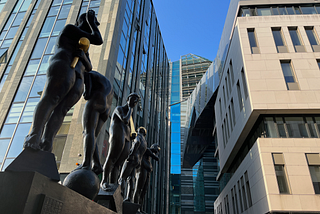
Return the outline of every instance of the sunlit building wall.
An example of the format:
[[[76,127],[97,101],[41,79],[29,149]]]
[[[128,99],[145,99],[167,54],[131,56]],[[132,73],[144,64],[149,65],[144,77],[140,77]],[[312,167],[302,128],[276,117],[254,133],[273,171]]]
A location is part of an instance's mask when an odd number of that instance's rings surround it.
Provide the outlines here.
[[[250,1],[242,0],[231,0],[218,52],[220,81],[215,104],[216,130],[218,143],[218,147],[215,153],[220,162],[220,169],[217,180],[221,181],[221,192],[214,205],[215,213],[238,214],[242,213],[251,214],[261,213],[272,214],[285,214],[320,213],[319,199],[320,189],[320,134],[319,130],[320,118],[319,112],[320,108],[319,93],[320,69],[319,65],[320,53],[319,35],[320,31],[320,6],[316,1],[306,0],[254,0]]]
[[[113,85],[114,95],[111,112],[116,106],[125,104],[128,95],[133,92],[139,93],[141,100],[139,106],[134,109],[133,118],[136,127],[145,126],[148,132],[147,137],[148,145],[158,143],[161,149],[159,162],[154,162],[153,172],[150,181],[150,187],[146,197],[144,210],[150,213],[167,213],[168,196],[169,166],[167,160],[169,154],[167,136],[169,135],[168,122],[169,114],[168,110],[169,86],[169,64],[161,35],[152,1],[148,0],[113,0],[109,1],[101,0],[11,0],[0,2],[0,101],[0,168],[2,172],[13,161],[22,150],[24,138],[28,133],[31,126],[33,111],[41,96],[46,80],[46,71],[50,58],[54,52],[55,43],[59,33],[66,24],[74,24],[78,16],[89,9],[94,10],[101,25],[99,27],[104,43],[100,46],[91,45],[89,52],[93,68],[107,77]],[[81,163],[83,150],[82,139],[82,114],[85,102],[82,98],[68,113],[54,141],[53,152],[56,157],[57,165],[62,178],[68,173],[75,168],[77,163]],[[108,150],[108,132],[110,120],[108,119],[97,140],[102,164],[105,160]]]

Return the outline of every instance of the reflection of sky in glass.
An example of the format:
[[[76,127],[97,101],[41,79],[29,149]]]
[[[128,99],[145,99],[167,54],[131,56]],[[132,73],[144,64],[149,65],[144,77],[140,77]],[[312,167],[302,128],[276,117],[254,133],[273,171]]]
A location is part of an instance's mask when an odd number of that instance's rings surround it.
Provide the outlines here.
[[[171,174],[181,174],[181,138],[180,129],[181,125],[180,118],[181,111],[180,108],[180,104],[176,104],[171,106],[171,161],[171,171],[170,169]],[[171,104],[175,103],[180,101],[180,61],[177,61],[172,63],[172,67],[171,98]]]

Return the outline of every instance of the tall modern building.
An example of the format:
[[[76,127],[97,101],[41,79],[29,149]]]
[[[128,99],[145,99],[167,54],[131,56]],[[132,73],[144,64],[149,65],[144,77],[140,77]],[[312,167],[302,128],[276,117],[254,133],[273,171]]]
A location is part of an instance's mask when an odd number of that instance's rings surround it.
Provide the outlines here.
[[[246,213],[259,214],[272,213],[276,214],[303,213],[320,213],[320,92],[320,4],[312,0],[231,0],[217,58],[220,81],[216,96],[215,109],[216,128],[218,147],[216,153],[220,161],[220,171],[217,180],[221,181],[221,192],[215,203],[215,213],[235,214]]]
[[[189,96],[212,62],[209,60],[193,54],[189,54],[181,56],[180,60],[170,63],[171,77],[171,98],[170,102],[171,112],[171,159],[170,182],[170,213],[191,213],[198,212],[204,209],[204,187],[204,175],[207,171],[202,162],[197,164],[195,167],[187,168],[182,166],[182,161],[184,146],[182,139],[184,138],[185,131],[186,115],[187,102],[185,101]],[[213,211],[213,202],[211,208],[211,214]],[[212,160],[213,158],[213,150],[212,152]]]
[[[168,150],[169,134],[168,122],[169,114],[168,110],[169,94],[169,63],[153,5],[151,0],[10,0],[6,1],[0,1],[0,89],[0,128],[0,171],[4,170],[22,150],[24,138],[28,133],[31,126],[33,111],[41,96],[46,80],[46,71],[50,57],[54,54],[55,41],[61,30],[66,24],[74,24],[78,16],[89,9],[94,10],[101,25],[99,26],[104,42],[101,46],[91,46],[89,51],[93,69],[106,76],[113,85],[114,91],[112,110],[117,106],[125,103],[128,94],[135,92],[141,96],[140,106],[135,108],[133,115],[136,128],[143,125],[148,130],[147,141],[149,146],[155,142],[161,146],[160,161],[152,163],[154,171],[151,175],[149,191],[145,201],[145,210],[149,213],[167,213],[169,178],[169,164],[167,160],[170,154]],[[82,98],[68,113],[60,130],[54,141],[53,149],[61,177],[65,175],[75,168],[77,163],[81,163],[83,150],[82,141],[82,129],[81,120],[85,102]],[[104,162],[108,149],[108,130],[111,119],[107,120],[97,140],[102,162]]]

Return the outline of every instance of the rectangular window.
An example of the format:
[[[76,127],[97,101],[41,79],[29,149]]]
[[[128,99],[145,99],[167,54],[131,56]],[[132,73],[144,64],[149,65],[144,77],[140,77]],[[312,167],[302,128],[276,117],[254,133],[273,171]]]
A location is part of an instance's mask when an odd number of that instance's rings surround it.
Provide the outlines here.
[[[304,27],[309,41],[312,48],[314,52],[320,52],[319,40],[317,35],[315,31],[313,26],[307,26],[309,27]]]
[[[224,106],[226,106],[226,98],[225,87],[223,85],[223,94],[224,102]]]
[[[228,110],[229,114],[229,118],[230,122],[231,132],[233,131],[233,123],[231,113],[230,105],[229,104]]]
[[[272,15],[271,12],[270,8],[257,8],[257,12],[258,16],[271,16]]]
[[[244,89],[245,97],[246,100],[248,97],[248,90],[247,86],[246,79],[244,72],[244,71],[243,67],[241,71],[242,83]]]
[[[288,27],[289,33],[294,47],[296,52],[305,52],[305,49],[301,39],[301,37],[297,27]]]
[[[248,206],[247,207],[247,202],[245,188],[243,177],[243,175],[240,179],[241,184],[241,188],[243,200],[244,206],[244,210],[247,210]]]
[[[258,47],[255,33],[255,29],[253,28],[249,28],[247,29],[249,41],[251,49],[251,53],[254,54],[259,54],[260,52]]]
[[[232,116],[232,120],[234,124],[234,127],[236,125],[236,121],[235,114],[234,106],[233,99],[231,99],[231,106]]]
[[[286,81],[287,89],[290,90],[299,90],[299,86],[297,82],[297,80],[293,70],[292,65],[290,60],[282,60],[280,61],[284,77],[285,81]]]
[[[233,69],[232,62],[230,59],[229,67],[231,76],[232,84],[233,86],[234,82],[234,74]]]
[[[221,97],[219,100],[220,114],[221,120],[222,118],[222,110]]]
[[[247,196],[248,200],[248,204],[250,208],[252,205],[252,200],[250,186],[248,176],[247,170],[244,175],[245,175],[245,181],[246,185],[245,183]]]
[[[285,117],[286,126],[288,131],[288,134],[290,138],[308,138],[308,132],[307,134],[306,124],[302,117]]]
[[[224,125],[222,125],[222,131],[223,139],[224,149],[226,145],[225,140],[225,132]]]
[[[237,214],[236,210],[237,211],[235,207],[235,202],[234,193],[233,189],[231,189],[232,201],[233,213],[236,214]]]
[[[272,28],[272,31],[276,47],[277,47],[277,52],[280,53],[288,53],[287,48],[284,41],[282,32],[281,31],[281,27],[276,27],[278,28]]]
[[[229,91],[230,95],[232,91],[231,83],[230,74],[229,70],[228,69],[227,74],[228,83]],[[226,87],[227,87],[227,86],[226,85]]]
[[[225,81],[225,87],[226,89],[227,99],[229,99],[229,95],[228,84],[228,80],[226,76]]]
[[[241,191],[240,182],[239,181],[237,182],[238,186],[239,200],[240,205],[241,213],[244,211],[243,208],[242,199],[241,195]]]
[[[313,118],[314,117],[306,117],[306,120],[308,128],[309,133],[311,138],[316,138],[318,137],[316,129],[316,124]]]
[[[236,210],[237,214],[239,213],[238,201],[237,194],[236,186],[234,184],[234,189],[233,187],[234,190],[235,198]]]
[[[243,101],[241,93],[240,84],[238,80],[237,85],[237,92],[238,96],[239,106],[240,111],[242,111],[244,108]]]
[[[226,123],[227,135],[227,139],[231,138],[230,137],[229,124],[228,118],[228,114],[226,114]]]
[[[285,166],[284,158],[282,153],[274,153],[273,155],[272,153],[274,164],[276,177],[280,194],[290,194],[289,186]]]
[[[228,195],[226,195],[226,214],[230,214],[229,207]]]
[[[320,59],[317,59],[317,63],[319,70],[320,68]]]
[[[320,157],[319,153],[315,154],[306,154],[307,162],[308,160],[309,169],[312,181],[314,188],[315,194],[320,194]]]

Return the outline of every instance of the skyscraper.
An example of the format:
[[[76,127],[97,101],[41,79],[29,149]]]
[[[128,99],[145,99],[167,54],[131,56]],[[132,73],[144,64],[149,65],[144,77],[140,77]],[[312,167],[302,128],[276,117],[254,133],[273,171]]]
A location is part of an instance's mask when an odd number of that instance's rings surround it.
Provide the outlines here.
[[[170,213],[185,213],[186,210],[194,211],[194,200],[197,191],[194,191],[194,186],[193,177],[197,177],[198,170],[183,168],[181,160],[182,156],[181,155],[183,151],[183,145],[181,139],[184,139],[184,128],[186,120],[186,104],[185,100],[193,90],[198,82],[211,64],[211,61],[205,58],[192,54],[189,54],[181,56],[180,60],[170,63],[171,77],[171,99],[170,103],[171,109],[171,154],[170,185]],[[198,173],[202,173],[201,169]],[[203,185],[203,183],[199,182]]]
[[[320,6],[316,1],[304,0],[295,1],[291,0],[277,0],[259,1],[231,0],[217,58],[222,63],[219,67],[220,81],[215,104],[216,129],[218,144],[217,152],[220,162],[220,171],[217,179],[221,181],[221,192],[215,203],[215,213],[319,213],[320,153],[319,127],[320,93],[319,83],[320,79],[319,60]]]
[[[133,119],[136,127],[143,126],[148,130],[147,139],[148,144],[158,143],[161,148],[160,161],[155,164],[145,205],[148,212],[161,213],[166,213],[168,200],[167,193],[169,165],[166,161],[168,154],[168,135],[169,64],[152,2],[151,0],[114,0],[108,1],[98,0],[11,0],[0,2],[1,13],[0,18],[0,73],[1,77],[0,86],[0,123],[1,127],[0,138],[0,170],[4,170],[22,150],[24,139],[30,129],[33,111],[41,96],[46,80],[46,70],[50,58],[54,52],[55,41],[61,30],[66,24],[74,24],[78,16],[89,9],[94,10],[100,23],[99,29],[104,40],[103,46],[90,46],[89,52],[93,68],[107,77],[113,85],[114,95],[111,112],[117,105],[123,105],[128,95],[132,92],[138,93],[142,99],[139,107],[135,107]],[[59,170],[62,177],[75,168],[77,163],[81,163],[83,150],[82,141],[82,130],[81,119],[85,102],[82,98],[68,113],[54,141],[53,149]],[[107,120],[97,140],[102,162],[104,162],[108,149],[108,130],[111,119]]]

